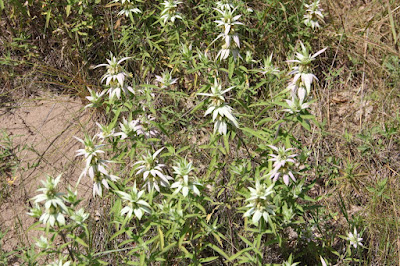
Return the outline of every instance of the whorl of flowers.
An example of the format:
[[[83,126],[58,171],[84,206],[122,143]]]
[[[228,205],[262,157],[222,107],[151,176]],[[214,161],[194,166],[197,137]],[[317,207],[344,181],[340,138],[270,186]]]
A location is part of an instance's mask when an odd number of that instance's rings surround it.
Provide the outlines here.
[[[228,58],[228,57],[231,52],[235,59],[240,56],[239,51],[240,47],[240,43],[239,36],[236,31],[236,26],[244,24],[238,20],[242,15],[234,15],[237,8],[232,8],[230,4],[226,4],[228,5],[223,5],[219,8],[215,8],[221,17],[214,22],[222,29],[222,31],[213,42],[217,41],[218,39],[222,39],[224,42],[221,47],[221,48],[216,57],[218,59],[224,60]]]
[[[161,88],[166,88],[176,83],[178,79],[176,78],[172,78],[171,73],[166,71],[164,71],[161,76],[156,75],[156,80],[159,84]]]
[[[274,215],[274,207],[271,203],[270,198],[274,192],[273,188],[275,184],[273,184],[268,187],[264,184],[260,184],[260,180],[256,180],[255,188],[251,187],[247,187],[250,191],[250,197],[245,200],[250,203],[244,207],[249,208],[243,215],[245,217],[252,217],[252,222],[257,225],[259,221],[262,217],[267,223],[269,221],[270,215]]]
[[[200,183],[196,181],[195,177],[193,175],[194,169],[191,162],[186,161],[186,159],[181,159],[183,160],[177,161],[175,166],[173,166],[175,177],[175,182],[171,185],[171,189],[176,188],[174,194],[181,192],[184,197],[187,197],[190,191],[199,196],[200,196],[200,192],[197,186],[201,186],[201,184]]]
[[[290,63],[295,63],[296,65],[292,66],[292,69],[289,73],[289,75],[294,75],[288,86],[291,92],[292,100],[285,100],[290,108],[283,110],[293,114],[297,113],[308,108],[311,105],[308,101],[310,97],[311,89],[314,80],[318,80],[316,76],[312,72],[312,61],[319,55],[324,52],[327,48],[322,49],[315,54],[311,54],[305,45],[300,41],[301,51],[296,53],[295,59],[286,61]]]
[[[57,187],[61,177],[61,175],[54,178],[48,175],[46,181],[41,181],[43,186],[36,191],[41,191],[41,194],[35,196],[32,200],[34,201],[35,207],[28,214],[34,217],[38,217],[40,216],[39,220],[44,224],[54,227],[56,225],[65,225],[65,218],[64,216],[68,211],[67,207],[64,202],[65,201],[63,197],[64,193],[58,192]],[[43,202],[45,210],[43,213],[38,203]]]
[[[165,148],[161,148],[152,154],[149,152],[145,155],[143,155],[143,160],[138,161],[133,165],[140,165],[135,169],[137,170],[136,175],[142,175],[145,182],[144,186],[147,186],[149,193],[154,189],[160,192],[159,184],[164,187],[169,187],[169,181],[173,178],[163,173],[163,169],[162,168],[166,166],[163,164],[159,164],[157,158],[158,154]]]
[[[320,0],[317,0],[310,4],[304,4],[307,9],[306,12],[307,12],[304,16],[303,22],[307,27],[311,27],[312,29],[319,28],[320,28],[319,20],[323,22],[324,16],[322,13],[323,10],[320,7]]]
[[[137,187],[136,186],[136,180],[131,191],[128,193],[121,191],[116,191],[116,192],[127,204],[121,211],[121,215],[127,215],[128,218],[131,218],[133,213],[140,221],[144,213],[146,213],[150,214],[151,212],[151,207],[147,202],[142,199],[141,199],[144,193],[144,191],[138,191]]]
[[[348,240],[353,247],[356,248],[359,246],[363,247],[362,240],[364,239],[359,236],[361,235],[357,233],[357,229],[355,228],[354,227],[354,232],[349,232],[348,231],[346,240]]]
[[[164,2],[160,4],[163,5],[163,9],[161,13],[161,19],[164,26],[169,21],[172,23],[174,23],[176,19],[182,19],[182,16],[177,11],[178,5],[182,3],[181,1],[169,0],[167,0],[165,1]]]
[[[93,68],[103,67],[103,66],[107,68],[107,72],[102,76],[101,82],[105,81],[105,85],[109,87],[108,91],[110,99],[114,98],[116,96],[119,100],[121,96],[121,92],[128,93],[128,91],[134,94],[135,93],[132,87],[128,86],[125,82],[126,77],[130,76],[130,74],[124,70],[120,64],[124,61],[130,59],[130,57],[125,57],[117,61],[116,57],[110,52],[111,59],[107,59],[108,64],[99,64]]]
[[[100,153],[101,154],[105,152],[99,149],[105,145],[103,144],[95,145],[94,142],[95,137],[91,138],[86,136],[84,140],[74,137],[79,141],[86,146],[82,149],[77,150],[77,156],[84,156],[86,162],[85,167],[80,176],[78,182],[78,184],[83,176],[89,175],[93,182],[93,196],[97,195],[102,196],[103,186],[109,190],[108,182],[113,181],[118,181],[119,177],[109,174],[107,170],[107,163],[112,162],[110,161],[99,158]]]
[[[231,87],[225,90],[222,90],[222,86],[215,79],[213,87],[211,85],[211,93],[198,93],[198,95],[207,96],[211,98],[211,102],[204,116],[211,114],[214,122],[214,133],[218,132],[218,134],[222,134],[226,135],[227,131],[227,120],[236,127],[240,127],[233,113],[233,109],[225,102],[224,94],[232,89],[234,87]]]
[[[290,152],[294,148],[290,148],[286,149],[282,147],[277,147],[270,145],[269,146],[270,148],[274,150],[277,154],[269,154],[272,158],[268,160],[274,162],[273,165],[273,170],[268,174],[273,181],[276,182],[281,175],[283,178],[283,180],[286,185],[290,185],[289,184],[291,178],[295,183],[296,180],[292,172],[292,165],[296,162],[295,160],[296,154],[290,154]]]
[[[119,13],[118,14],[119,16],[124,15],[126,16],[124,17],[128,17],[133,13],[137,14],[142,12],[140,9],[135,6],[135,0],[115,0],[110,3],[120,3],[121,7],[121,9]]]

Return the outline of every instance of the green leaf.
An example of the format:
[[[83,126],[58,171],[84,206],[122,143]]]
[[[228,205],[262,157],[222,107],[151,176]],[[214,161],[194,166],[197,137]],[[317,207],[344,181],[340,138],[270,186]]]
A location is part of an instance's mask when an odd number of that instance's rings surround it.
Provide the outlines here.
[[[217,246],[213,244],[209,243],[211,244],[208,244],[208,246],[217,252],[225,258],[225,259],[230,260],[230,257],[221,249]]]
[[[81,245],[88,248],[89,247],[85,242],[85,241],[80,238],[79,237],[72,234],[68,234],[67,236],[77,242]]]

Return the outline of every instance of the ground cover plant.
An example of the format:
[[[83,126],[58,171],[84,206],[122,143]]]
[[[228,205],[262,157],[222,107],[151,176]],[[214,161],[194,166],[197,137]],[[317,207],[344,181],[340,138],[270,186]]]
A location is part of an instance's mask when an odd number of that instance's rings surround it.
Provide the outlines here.
[[[26,239],[8,251],[2,239],[14,229],[0,227],[0,261],[6,265],[15,261],[29,265],[360,265],[398,264],[400,259],[398,208],[400,201],[398,186],[399,170],[399,117],[398,113],[400,9],[396,1],[370,1],[355,4],[350,1],[178,1],[102,0],[66,1],[32,0],[24,2],[0,0],[1,23],[5,30],[2,37],[1,58],[3,90],[0,96],[6,113],[18,106],[18,97],[39,97],[45,86],[54,95],[66,95],[81,99],[80,112],[90,115],[90,122],[78,124],[73,141],[78,147],[69,162],[80,167],[78,173],[62,170],[43,171],[35,177],[35,192],[27,192],[24,216],[33,218],[29,228],[22,228]],[[40,167],[44,151],[36,163],[22,167],[19,149],[15,149],[8,132],[4,131],[1,144],[1,202],[6,202],[18,173],[24,180],[24,171]]]

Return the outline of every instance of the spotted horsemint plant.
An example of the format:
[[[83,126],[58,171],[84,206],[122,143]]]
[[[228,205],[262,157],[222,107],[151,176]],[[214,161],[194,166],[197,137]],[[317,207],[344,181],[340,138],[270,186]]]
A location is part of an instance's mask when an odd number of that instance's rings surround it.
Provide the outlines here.
[[[237,8],[233,8],[229,5],[223,5],[222,8],[215,8],[221,17],[214,22],[222,29],[222,31],[213,42],[218,41],[216,40],[222,39],[224,42],[221,48],[216,57],[218,59],[224,60],[228,58],[228,57],[231,52],[235,59],[240,56],[239,51],[240,47],[240,43],[239,36],[236,29],[237,25],[243,25],[243,23],[239,21],[240,15],[234,15]]]
[[[159,184],[164,187],[169,187],[169,181],[173,178],[163,173],[163,169],[162,168],[166,166],[163,164],[159,164],[157,158],[158,154],[165,148],[161,148],[152,154],[148,151],[147,155],[143,155],[143,160],[138,161],[133,165],[140,165],[135,169],[137,170],[136,175],[142,175],[145,182],[144,186],[147,186],[149,193],[154,189],[160,192]]]
[[[161,76],[156,75],[156,80],[159,84],[161,88],[166,88],[176,83],[177,83],[178,78],[172,78],[172,76],[170,72],[166,71],[164,71]]]
[[[96,137],[91,138],[86,136],[84,140],[74,137],[79,141],[84,144],[85,148],[77,150],[77,156],[84,156],[86,162],[85,167],[80,176],[77,183],[79,184],[80,181],[83,176],[89,175],[93,182],[93,196],[97,195],[101,197],[103,193],[103,187],[109,189],[108,182],[114,181],[112,182],[118,181],[119,177],[108,173],[107,167],[107,163],[111,163],[111,161],[102,159],[98,156],[105,152],[99,149],[104,146],[104,144],[94,145],[94,138]]]
[[[116,191],[116,192],[124,201],[127,205],[121,210],[121,215],[127,215],[128,218],[131,218],[133,213],[140,221],[144,213],[146,213],[150,214],[151,212],[151,207],[147,202],[142,199],[141,199],[144,193],[144,191],[138,191],[137,187],[136,186],[136,181],[135,181],[131,191],[128,193],[121,191]]]
[[[320,7],[320,0],[317,0],[310,4],[304,4],[307,9],[303,20],[304,24],[308,27],[309,27],[313,28],[311,29],[320,28],[320,26],[319,21],[323,22],[324,20],[324,16],[322,13],[323,10]]]
[[[204,116],[211,114],[214,122],[214,133],[218,132],[220,134],[226,135],[227,131],[227,123],[228,121],[236,127],[240,127],[233,113],[233,109],[227,104],[225,102],[224,94],[232,89],[233,87],[227,88],[229,89],[222,90],[222,86],[215,79],[213,87],[211,85],[211,93],[198,93],[198,95],[207,96],[211,98],[211,102]]]
[[[198,188],[198,186],[202,186],[201,185],[200,183],[196,181],[196,177],[193,175],[194,169],[192,165],[192,162],[187,162],[186,159],[181,159],[183,160],[177,161],[175,166],[173,166],[175,177],[175,182],[171,185],[171,189],[176,188],[174,192],[174,194],[181,192],[184,197],[187,197],[190,191],[199,196],[200,196],[200,192]]]
[[[273,181],[276,182],[281,175],[283,178],[283,180],[286,185],[289,185],[290,179],[288,178],[290,178],[295,182],[296,180],[292,172],[292,167],[294,163],[295,165],[295,160],[296,154],[292,154],[289,152],[295,149],[291,148],[286,149],[282,147],[278,147],[271,145],[269,145],[270,148],[274,150],[277,154],[269,154],[272,158],[268,160],[273,162],[273,170],[268,174]]]
[[[102,104],[102,97],[105,93],[107,91],[97,92],[93,91],[95,90],[91,90],[89,87],[87,88],[90,94],[91,95],[86,97],[86,98],[90,103],[85,106],[85,108],[96,108],[101,106]]]
[[[68,210],[63,198],[64,194],[58,191],[57,186],[60,180],[61,175],[54,178],[48,175],[46,181],[41,181],[43,186],[43,187],[38,189],[38,191],[43,192],[32,199],[34,201],[35,207],[28,214],[32,216],[38,218],[40,215],[39,221],[43,222],[42,223],[52,227],[56,226],[65,225],[65,219],[64,215],[68,213]],[[45,203],[43,205],[45,210],[43,213],[38,203],[43,202]]]
[[[129,17],[132,14],[138,14],[143,12],[138,8],[136,7],[135,2],[137,1],[133,0],[115,0],[110,3],[120,3],[121,7],[121,9],[119,13],[117,14],[120,16],[125,15],[125,17]]]
[[[355,228],[354,227],[354,232],[348,232],[347,235],[346,240],[348,240],[353,247],[356,248],[359,246],[363,247],[362,240],[364,239],[359,236],[361,235],[357,233],[357,229]]]
[[[250,197],[245,200],[250,203],[244,207],[249,208],[244,214],[244,217],[252,217],[252,222],[257,225],[259,221],[262,217],[266,223],[270,220],[270,215],[275,215],[274,211],[274,207],[271,203],[271,199],[270,198],[274,192],[273,188],[275,184],[273,184],[268,187],[264,184],[260,184],[260,180],[256,180],[255,188],[251,187],[247,187],[250,191]]]
[[[166,25],[169,20],[172,23],[174,23],[176,19],[182,19],[182,18],[181,14],[177,12],[178,5],[182,3],[181,1],[169,0],[167,0],[160,4],[163,6],[163,10],[161,11],[161,15],[160,19],[161,19],[163,25]]]

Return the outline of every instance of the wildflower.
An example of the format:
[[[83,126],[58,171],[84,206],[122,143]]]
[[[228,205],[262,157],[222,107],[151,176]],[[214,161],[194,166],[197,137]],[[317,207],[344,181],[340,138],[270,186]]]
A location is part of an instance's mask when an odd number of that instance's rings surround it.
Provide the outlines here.
[[[143,132],[143,128],[140,124],[140,121],[138,120],[127,121],[125,117],[124,116],[122,123],[120,121],[120,127],[122,131],[123,132],[117,133],[115,133],[123,138],[121,139],[124,139],[130,136],[138,135],[142,133]]]
[[[174,23],[176,19],[182,19],[181,15],[180,14],[176,12],[178,5],[182,3],[181,1],[167,0],[160,4],[164,6],[164,7],[161,13],[161,18],[159,19],[164,20],[163,21],[164,26],[168,21],[171,21],[173,23]]]
[[[218,39],[222,39],[226,42],[222,46],[216,57],[216,59],[220,58],[221,60],[225,60],[231,52],[235,59],[240,56],[239,52],[240,44],[239,37],[234,26],[239,25],[243,25],[243,22],[238,21],[241,15],[234,16],[234,11],[235,13],[236,8],[231,8],[230,5],[224,5],[224,8],[219,8],[221,9],[215,8],[215,9],[222,17],[218,20],[216,20],[217,26],[223,28],[223,32],[217,36],[217,37],[213,42],[217,41]]]
[[[100,64],[94,67],[95,68],[101,67],[104,66],[107,68],[107,73],[102,77],[101,81],[102,83],[105,79],[106,81],[106,85],[109,85],[111,81],[118,81],[119,85],[122,86],[124,85],[124,81],[128,74],[120,65],[124,60],[130,59],[130,57],[125,57],[117,61],[116,57],[111,53],[110,52],[111,58],[112,59],[106,59],[108,63],[109,64]]]
[[[96,92],[92,90],[88,87],[87,88],[90,94],[90,96],[87,96],[86,99],[90,101],[90,104],[86,105],[85,108],[90,108],[88,107],[95,108],[101,106],[101,98],[105,93],[105,91],[100,92],[102,93]]]
[[[311,103],[305,102],[306,94],[306,89],[303,87],[301,87],[297,89],[297,96],[292,90],[292,99],[290,100],[285,100],[287,103],[289,107],[289,109],[286,109],[282,110],[292,114],[301,112],[301,111],[306,109],[309,108],[310,104]]]
[[[92,138],[88,137],[90,136],[85,136],[85,139],[83,140],[79,138],[76,137],[74,138],[86,146],[82,149],[78,149],[77,151],[77,155],[75,156],[79,156],[83,155],[86,161],[86,164],[85,169],[89,169],[90,165],[96,163],[99,154],[104,153],[104,151],[99,149],[105,145],[103,144],[95,145],[94,142],[94,137]]]
[[[64,213],[67,213],[68,210],[64,202],[63,197],[64,193],[58,192],[56,187],[60,180],[61,176],[62,175],[58,175],[55,179],[48,175],[46,181],[42,181],[43,187],[37,190],[43,193],[38,195],[33,198],[35,204],[44,201],[45,212],[41,214],[39,221],[43,222],[43,224],[47,224],[51,226],[60,225],[65,225],[65,220]],[[32,213],[39,213],[35,209]]]
[[[125,84],[122,84],[122,85],[117,81],[114,80],[110,81],[108,90],[107,91],[109,95],[109,98],[112,99],[116,96],[119,100],[121,97],[121,92],[123,92],[126,96],[130,91],[130,93],[135,94],[135,93],[132,87]]]
[[[181,192],[184,197],[188,196],[190,189],[195,194],[199,196],[200,196],[200,192],[197,186],[201,186],[201,184],[195,181],[193,176],[192,173],[193,169],[192,162],[187,162],[186,159],[181,159],[183,160],[177,161],[175,166],[173,166],[175,177],[176,182],[171,185],[171,188],[176,188],[174,194]]]
[[[311,72],[311,62],[320,54],[324,52],[327,48],[322,49],[315,54],[311,55],[308,50],[302,42],[300,42],[301,46],[301,52],[296,52],[296,59],[292,60],[288,60],[287,62],[292,63],[297,63],[300,65],[292,67],[292,71],[288,75],[294,75],[293,80],[290,82],[298,87],[302,85],[306,88],[308,94],[310,93],[311,87],[313,80],[318,80],[316,76]],[[301,82],[301,84],[298,83]]]
[[[104,126],[96,122],[96,124],[99,128],[102,131],[94,136],[97,136],[99,139],[104,140],[118,135],[115,133],[115,129],[110,126],[111,125],[105,126]]]
[[[319,21],[323,21],[324,17],[322,13],[323,10],[319,8],[320,0],[317,0],[310,4],[305,4],[306,9],[307,8],[306,12],[308,12],[304,15],[304,19],[303,21],[305,25],[312,28],[312,29],[316,28],[320,28]]]
[[[85,149],[79,149],[76,156],[83,155],[86,160],[86,165],[79,178],[77,183],[79,183],[81,178],[84,176],[89,175],[93,182],[93,196],[98,195],[101,197],[103,191],[102,187],[109,189],[108,180],[113,181],[118,181],[119,177],[109,174],[107,170],[107,163],[111,163],[111,161],[100,159],[98,155],[105,152],[99,149],[105,144],[95,145],[93,141],[94,137],[90,139],[87,135],[84,140],[74,137],[85,145]]]
[[[156,75],[156,80],[161,86],[161,88],[166,88],[177,82],[177,78],[175,78],[173,79],[170,72],[165,71],[165,72],[162,73],[162,76],[160,76]]]
[[[283,176],[283,180],[286,185],[289,185],[290,179],[289,181],[289,177],[295,182],[296,180],[290,168],[291,164],[295,163],[295,162],[294,158],[298,155],[294,154],[289,154],[289,151],[293,150],[293,148],[287,148],[289,149],[282,148],[278,148],[272,145],[268,145],[268,146],[279,154],[275,155],[277,154],[269,154],[269,156],[274,157],[268,160],[270,161],[274,161],[273,165],[274,169],[269,173],[271,180],[272,178],[275,183],[281,175]]]
[[[43,250],[50,249],[51,247],[51,243],[49,243],[48,239],[46,237],[42,236],[41,235],[39,240],[37,240],[36,245],[37,246],[41,249]]]
[[[357,246],[362,246],[363,248],[362,240],[363,240],[357,232],[357,230],[358,229],[354,228],[354,232],[353,233],[349,232],[347,234],[347,238],[346,238],[354,248],[357,248]]]
[[[273,210],[274,206],[270,204],[269,198],[274,192],[273,188],[274,184],[273,184],[268,187],[264,184],[260,184],[259,180],[257,180],[255,188],[249,187],[248,188],[250,191],[250,197],[245,201],[251,202],[245,208],[250,208],[244,215],[244,217],[248,217],[252,216],[252,222],[256,224],[260,220],[262,216],[267,223],[270,216],[275,214]]]
[[[144,191],[138,191],[136,185],[136,180],[132,189],[132,190],[129,194],[125,192],[120,191],[116,191],[117,194],[121,196],[122,199],[128,203],[128,205],[124,207],[121,211],[121,215],[125,215],[126,214],[128,218],[132,218],[132,213],[134,213],[136,217],[140,220],[142,217],[144,213],[146,213],[150,214],[151,212],[151,208],[149,204],[145,201],[141,199],[141,198],[144,193]]]
[[[272,63],[272,58],[273,54],[271,52],[271,54],[268,58],[264,58],[264,66],[263,64],[261,73],[265,75],[279,75],[279,69],[275,67]]]
[[[139,165],[136,170],[137,170],[136,175],[142,174],[143,178],[145,182],[145,186],[147,185],[149,193],[155,188],[159,193],[160,191],[159,184],[164,187],[169,186],[169,182],[172,178],[169,176],[164,174],[162,169],[166,165],[158,163],[157,156],[164,148],[158,150],[153,154],[149,153],[143,156],[143,160],[137,162],[133,165]]]
[[[223,90],[220,84],[215,80],[214,85],[215,86],[211,86],[211,93],[198,93],[198,95],[207,96],[211,98],[211,103],[206,111],[204,117],[211,113],[213,118],[214,124],[214,133],[217,132],[225,135],[227,132],[227,126],[226,119],[232,123],[236,127],[240,127],[236,119],[233,114],[232,110],[234,109],[225,103],[225,99],[223,95],[224,94],[232,89],[233,87]]]
[[[133,13],[137,14],[142,12],[139,8],[135,7],[134,3],[130,0],[115,0],[110,3],[119,3],[120,1],[122,9],[121,10],[118,14],[119,16],[124,15],[127,17],[131,14]]]
[[[71,218],[73,220],[79,225],[81,225],[86,221],[89,216],[89,214],[85,212],[86,211],[82,208],[72,213]]]

